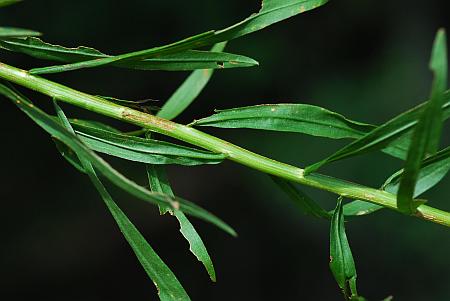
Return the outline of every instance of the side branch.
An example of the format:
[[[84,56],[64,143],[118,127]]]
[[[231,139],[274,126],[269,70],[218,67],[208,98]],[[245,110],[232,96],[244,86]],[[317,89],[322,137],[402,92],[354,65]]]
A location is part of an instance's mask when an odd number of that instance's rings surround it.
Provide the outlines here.
[[[348,198],[364,200],[398,211],[396,203],[396,195],[387,192],[338,179],[315,173],[305,176],[303,169],[273,160],[242,148],[220,139],[187,126],[175,123],[161,118],[110,102],[101,98],[90,95],[31,74],[24,70],[0,63],[0,78],[68,103],[88,110],[148,129],[152,131],[178,139],[213,152],[224,154],[227,158],[238,163],[265,173],[280,177],[284,179],[331,192]],[[417,217],[450,227],[450,213],[424,205],[418,207]]]

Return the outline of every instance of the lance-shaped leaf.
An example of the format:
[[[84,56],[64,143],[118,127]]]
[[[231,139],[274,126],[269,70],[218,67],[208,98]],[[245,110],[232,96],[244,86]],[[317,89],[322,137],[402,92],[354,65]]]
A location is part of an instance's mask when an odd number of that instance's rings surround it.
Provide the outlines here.
[[[194,121],[191,125],[219,127],[224,128],[243,128],[302,133],[315,136],[326,137],[335,139],[348,138],[358,138],[375,128],[375,126],[350,120],[339,114],[320,107],[306,104],[272,104],[270,105],[258,105],[225,110],[216,110],[217,113],[209,117]]]
[[[41,33],[31,30],[19,28],[9,27],[0,27],[0,38],[2,39],[7,38],[26,37],[35,36],[39,36],[42,34]]]
[[[154,70],[177,71],[203,69],[217,69],[255,66],[259,63],[250,58],[245,56],[215,51],[186,50],[178,53],[163,55],[154,58],[139,60],[129,60],[112,63],[111,65],[117,67],[141,70]],[[56,61],[66,63],[71,63],[82,62],[94,59],[110,58],[114,56],[105,54],[93,48],[80,46],[76,48],[69,48],[46,43],[37,38],[30,37],[25,39],[9,39],[0,41],[0,47],[10,51],[23,53],[39,59]],[[65,72],[65,68],[57,69],[44,67],[30,70],[30,73],[37,74]]]
[[[285,180],[278,177],[273,176],[272,179],[289,197],[305,214],[313,216],[319,218],[330,219],[331,215],[307,195],[300,190],[296,188],[293,184]]]
[[[423,112],[426,105],[425,103],[397,116],[384,124],[377,127],[362,137],[347,145],[325,159],[307,167],[304,172],[307,174],[315,171],[325,164],[382,149],[387,153],[397,157],[403,158],[405,154],[405,146],[409,145],[410,141],[410,136],[405,139],[402,136],[409,133],[417,123],[419,118]],[[446,91],[444,95],[444,103],[442,106],[444,120],[450,118],[450,91]]]
[[[0,0],[0,7],[3,7],[18,3],[22,1],[23,0]]]
[[[182,112],[194,101],[204,88],[207,84],[212,76],[214,71],[213,69],[206,69],[204,70],[197,70],[191,73],[190,75],[176,91],[172,95],[167,101],[158,113],[157,116],[167,119],[172,119],[176,117]],[[222,52],[226,45],[226,42],[214,45],[211,51]]]
[[[223,161],[225,157],[221,154],[217,154],[192,148],[152,139],[146,139],[127,135],[89,126],[74,123],[73,125],[82,142],[86,144],[92,150],[128,160],[145,163],[156,164],[171,164],[188,165],[217,164]]]
[[[204,266],[208,273],[212,281],[216,282],[216,273],[212,261],[204,244],[201,238],[194,227],[182,211],[166,206],[160,206],[160,210],[163,215],[168,212],[176,217],[180,225],[180,231],[189,244],[190,250]],[[163,193],[175,197],[167,177],[164,167],[147,164],[147,172],[151,189],[153,191]]]
[[[112,65],[119,67],[142,70],[155,70],[178,71],[184,70],[230,68],[254,66],[258,64],[255,60],[244,56],[227,53],[223,53],[216,51],[206,51],[188,50],[178,53],[159,56],[156,58],[113,63]],[[51,60],[68,63],[79,62],[95,59],[108,58],[112,57],[92,48],[82,46],[75,48],[68,48],[43,42],[43,41],[37,38],[30,37],[26,39],[11,39],[0,41],[0,46],[7,50],[23,53],[41,59]],[[51,73],[52,68],[47,72],[45,67],[31,70],[31,73]],[[56,71],[61,72],[66,70]]]
[[[344,217],[342,207],[342,198],[339,198],[331,220],[330,235],[330,268],[338,285],[344,293],[346,300],[350,300],[350,298],[356,298],[358,295],[356,289],[356,280],[357,276],[356,269],[352,253],[346,236],[344,224]]]
[[[267,104],[224,110],[217,110],[217,114],[192,122],[191,125],[206,126],[226,128],[249,128],[253,129],[303,133],[310,135],[335,139],[349,138],[357,140],[339,151],[327,159],[321,162],[321,164],[345,158],[380,149],[390,155],[405,160],[411,138],[411,131],[424,108],[424,104],[419,105],[408,112],[395,118],[386,125],[377,126],[351,120],[339,114],[320,107],[304,104]],[[444,94],[445,102],[442,107],[444,119],[448,119],[450,115],[450,90]],[[390,132],[397,126],[402,126],[401,130],[397,132]],[[321,166],[314,166],[316,169]]]
[[[215,216],[191,202],[182,199],[178,197],[174,199],[162,194],[151,192],[127,178],[113,168],[86,146],[74,135],[61,126],[56,120],[35,106],[24,96],[0,83],[0,93],[8,98],[34,121],[38,125],[54,137],[66,145],[79,155],[82,154],[94,167],[99,172],[112,183],[137,198],[155,205],[159,205],[168,204],[183,211],[183,212],[204,220],[213,224],[231,235],[235,236],[236,232],[231,227]]]
[[[450,170],[450,147],[448,147],[429,157],[422,162],[420,172],[415,186],[414,197],[418,197],[436,185],[447,175]],[[375,204],[360,200],[356,200],[345,205],[344,206],[344,214],[350,216],[357,216],[366,215],[377,211],[385,207]],[[386,180],[381,189],[397,195],[399,186],[403,173],[403,169],[393,174]]]
[[[45,73],[50,73],[74,70],[85,68],[89,68],[121,62],[130,61],[138,61],[168,54],[176,53],[234,39],[242,36],[262,29],[268,26],[304,12],[308,11],[325,4],[329,0],[263,0],[260,11],[233,25],[221,30],[212,30],[166,45],[120,55],[58,66],[49,67],[45,69]]]
[[[79,158],[85,171],[102,198],[125,238],[133,250],[136,256],[144,269],[157,288],[159,297],[161,301],[190,300],[186,292],[173,273],[157,254],[146,240],[115,202],[103,184],[97,176],[92,165],[87,158],[80,154]],[[75,133],[64,113],[55,100],[54,105],[61,123],[68,131],[75,135]]]
[[[434,74],[434,79],[431,96],[418,122],[413,134],[397,196],[397,206],[400,211],[406,214],[412,214],[416,211],[417,207],[424,203],[423,201],[414,200],[414,193],[416,184],[419,174],[422,161],[424,157],[435,153],[440,141],[443,120],[442,115],[443,94],[447,85],[447,59],[445,31],[439,30],[437,34],[433,48],[430,67]]]

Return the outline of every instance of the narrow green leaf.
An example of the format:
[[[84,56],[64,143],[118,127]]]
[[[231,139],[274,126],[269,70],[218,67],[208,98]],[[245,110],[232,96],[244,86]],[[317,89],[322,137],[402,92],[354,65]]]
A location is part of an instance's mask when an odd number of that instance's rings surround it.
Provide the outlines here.
[[[355,265],[352,253],[346,236],[344,224],[344,217],[342,207],[342,198],[339,198],[331,220],[330,237],[330,268],[339,286],[342,290],[346,298],[357,297],[356,286],[356,279],[357,277]]]
[[[87,169],[89,176],[104,200],[124,236],[132,248],[144,269],[148,275],[152,280],[157,288],[160,300],[164,301],[175,300],[180,301],[191,300],[176,277],[167,265],[162,260],[152,248],[142,235],[131,222],[113,200],[100,181],[96,176],[91,165],[90,166],[91,169]]]
[[[79,157],[83,167],[95,187],[101,196],[124,236],[132,248],[138,259],[150,278],[154,283],[158,290],[158,294],[161,300],[191,300],[174,274],[156,253],[150,245],[132,223],[125,214],[117,205],[96,174],[94,168],[87,158],[80,154]],[[55,100],[54,105],[61,124],[70,132],[75,135],[75,132],[71,126],[69,121],[62,110]]]
[[[114,127],[98,121],[73,118],[75,119],[70,119],[70,122],[73,127],[78,128],[87,128],[85,127],[93,128],[101,130],[103,130],[119,134],[123,133],[122,132]]]
[[[307,167],[305,170],[306,174],[316,171],[325,164],[382,149],[387,153],[400,158],[404,158],[405,154],[405,147],[410,144],[410,138],[403,138],[402,136],[407,135],[416,125],[427,104],[425,103],[397,116],[384,124],[377,127],[360,138],[342,148],[330,156],[325,159]],[[450,118],[450,91],[446,91],[444,96],[445,102],[442,107],[443,111],[443,120]]]
[[[167,119],[172,119],[176,117],[188,107],[197,97],[208,83],[214,71],[213,69],[206,69],[204,70],[197,70],[191,73],[191,74],[167,101],[158,113],[157,116]],[[217,52],[221,52],[225,49],[226,43],[220,43],[215,45],[214,45],[211,51]]]
[[[158,100],[153,99],[131,100],[127,100],[119,99],[114,97],[100,96],[98,95],[96,96],[102,98],[111,102],[117,103],[121,105],[129,107],[153,115],[161,110],[161,108],[153,104],[158,102]]]
[[[80,172],[82,173],[86,173],[86,172],[80,161],[78,157],[73,150],[66,146],[65,144],[54,138],[54,142],[58,151],[59,151],[63,158],[64,158],[74,167]]]
[[[382,149],[382,151],[392,156],[402,159],[406,159],[411,137],[411,131],[424,108],[424,103],[401,115],[388,122],[388,125],[376,126],[351,120],[339,114],[320,107],[302,104],[291,104],[263,105],[223,110],[219,110],[217,114],[192,122],[191,125],[207,126],[227,128],[248,128],[266,130],[294,132],[333,139],[352,138],[358,140],[340,150],[325,160],[321,161],[319,165],[357,155],[367,152]],[[444,94],[445,102],[442,107],[445,121],[450,117],[450,90]],[[398,126],[403,128],[397,132],[391,132]],[[315,166],[316,169],[321,166]]]
[[[162,194],[151,192],[122,175],[87,147],[75,136],[59,124],[55,119],[36,107],[24,96],[0,83],[0,93],[9,99],[33,120],[37,124],[51,135],[66,145],[79,155],[82,154],[95,168],[100,173],[118,187],[132,195],[142,200],[155,205],[159,205],[168,204],[175,208],[182,210],[183,212],[204,220],[213,224],[231,235],[236,236],[236,232],[229,226],[221,220],[195,204],[177,197],[174,199]]]
[[[436,185],[447,175],[450,170],[450,147],[448,147],[429,157],[422,162],[420,171],[413,196],[416,198]],[[345,205],[344,206],[344,214],[348,216],[357,216],[366,215],[377,211],[385,207],[383,207],[375,204],[360,200],[356,200]],[[383,185],[382,189],[391,193],[397,194],[399,186],[403,173],[403,169],[398,171],[388,178]]]
[[[326,137],[335,139],[348,138],[358,138],[375,128],[375,126],[358,122],[352,121],[337,113],[316,106],[305,104],[273,104],[269,105],[258,105],[225,110],[216,110],[217,113],[209,117],[194,121],[191,125],[219,127],[224,128],[245,128],[302,133],[315,136]]]
[[[212,281],[216,282],[216,273],[212,261],[204,244],[201,238],[194,227],[182,211],[165,206],[166,207],[160,207],[161,214],[168,212],[176,217],[180,225],[180,231],[189,244],[190,250],[204,266]],[[173,197],[174,195],[167,177],[164,167],[146,164],[151,190],[153,191],[163,193]]]
[[[215,154],[210,152],[156,140],[140,138],[88,126],[77,123],[73,123],[74,127],[81,141],[93,150],[128,160],[145,163],[154,164],[175,164],[193,166],[191,165],[212,164],[217,164],[222,162],[225,157],[221,154]]]
[[[313,216],[318,218],[331,219],[331,214],[329,213],[321,207],[313,200],[307,195],[300,190],[296,188],[293,184],[285,180],[278,177],[272,177],[272,179],[289,197],[305,214]]]
[[[240,55],[219,52],[214,50],[210,51],[187,50],[178,53],[162,55],[154,58],[122,61],[116,62],[111,64],[112,66],[131,69],[142,70],[152,70],[181,71],[201,69],[218,69],[256,66],[259,63],[248,57]],[[9,39],[0,41],[0,47],[7,50],[26,54],[39,59],[50,60],[65,63],[74,63],[83,62],[95,59],[112,58],[113,56],[105,54],[93,48],[81,46],[76,48],[70,48],[49,44],[37,38],[30,37],[25,39]],[[55,73],[73,70],[70,66],[63,66],[55,68],[54,66],[31,69],[29,73],[36,74]]]
[[[263,0],[261,10],[257,13],[253,14],[244,20],[224,29],[216,31],[213,30],[184,39],[167,45],[156,47],[115,56],[97,59],[59,66],[47,67],[44,72],[51,73],[96,67],[120,62],[133,61],[138,61],[163,55],[176,53],[191,49],[195,49],[225,41],[228,41],[260,30],[268,26],[304,12],[308,11],[325,4],[329,0]]]
[[[443,120],[442,114],[443,95],[447,86],[447,57],[445,31],[439,30],[436,36],[430,63],[430,67],[434,74],[434,80],[432,90],[431,97],[416,126],[413,134],[397,196],[397,206],[400,211],[406,214],[412,214],[416,212],[417,207],[424,203],[423,201],[414,200],[413,196],[417,180],[419,176],[421,164],[424,157],[431,155],[436,152],[440,139]]]
[[[3,7],[15,4],[20,2],[23,0],[0,0],[0,7]]]
[[[10,38],[21,37],[38,36],[42,35],[41,33],[31,30],[18,28],[10,27],[0,27],[0,38]]]

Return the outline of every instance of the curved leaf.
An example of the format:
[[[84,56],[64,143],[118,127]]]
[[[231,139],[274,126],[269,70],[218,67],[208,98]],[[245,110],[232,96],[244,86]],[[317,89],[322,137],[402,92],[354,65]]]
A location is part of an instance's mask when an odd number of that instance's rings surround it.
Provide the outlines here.
[[[339,198],[331,220],[330,235],[330,268],[339,286],[342,290],[347,300],[350,300],[350,297],[357,297],[356,286],[356,280],[357,276],[355,264],[345,231],[344,222],[344,217],[342,207],[342,198]]]
[[[210,79],[213,74],[214,70],[211,69],[207,70],[198,70],[191,73],[191,74],[167,101],[158,113],[157,116],[167,119],[172,119],[178,116],[182,112],[194,101],[204,88]],[[226,43],[221,43],[214,45],[211,51],[220,52],[226,47]]]
[[[45,69],[45,73],[50,73],[74,70],[85,68],[89,68],[131,60],[136,61],[152,58],[163,55],[181,52],[186,50],[195,49],[205,46],[231,40],[262,29],[268,26],[301,13],[308,11],[325,4],[329,0],[263,0],[261,10],[257,13],[253,14],[244,20],[224,29],[216,31],[212,30],[166,45],[110,57],[91,60],[66,65],[49,67]]]
[[[304,213],[318,218],[330,219],[331,214],[329,213],[321,207],[313,200],[308,196],[301,191],[296,188],[293,184],[285,180],[278,177],[273,176],[272,179],[289,197]]]
[[[208,273],[212,281],[216,282],[216,273],[212,262],[207,250],[201,238],[191,223],[182,211],[167,206],[163,207],[160,206],[160,211],[163,215],[168,212],[176,217],[180,225],[180,231],[189,244],[190,250],[204,266]],[[159,192],[174,197],[174,195],[167,177],[164,167],[151,165],[147,164],[147,173],[152,191]]]
[[[144,269],[157,288],[159,297],[163,301],[180,301],[191,300],[174,274],[156,253],[150,245],[125,214],[114,201],[111,196],[95,173],[95,171],[88,158],[84,158],[82,153],[79,157],[83,167],[95,187],[101,196],[124,236],[127,241],[130,245]],[[54,105],[61,123],[67,130],[73,134],[75,133],[64,113],[55,100]]]
[[[315,136],[326,137],[335,139],[348,138],[358,138],[375,128],[375,126],[350,120],[339,114],[316,106],[305,104],[267,104],[224,110],[216,110],[217,113],[209,117],[194,121],[191,125],[219,127],[224,128],[245,128],[302,133]]]
[[[214,50],[210,51],[187,50],[178,53],[162,55],[154,58],[139,60],[128,60],[110,64],[117,67],[141,70],[153,70],[180,71],[202,69],[217,69],[255,66],[259,63],[248,57],[240,55],[219,52]],[[31,37],[24,39],[10,39],[0,41],[0,47],[7,50],[26,54],[39,59],[51,60],[66,63],[73,63],[82,62],[95,59],[110,58],[114,56],[105,54],[93,48],[81,46],[76,48],[69,48],[57,45],[46,43],[37,38]],[[62,65],[61,69],[50,67],[36,68],[29,71],[33,74],[39,74],[63,72],[67,70]]]
[[[82,154],[85,158],[89,160],[96,170],[118,187],[132,195],[142,200],[155,205],[163,205],[168,204],[175,208],[177,208],[188,214],[204,220],[213,224],[231,235],[235,236],[236,232],[229,226],[221,220],[195,204],[177,197],[174,199],[162,194],[151,192],[122,175],[87,147],[74,135],[61,126],[55,119],[36,107],[23,96],[0,83],[0,93],[8,98],[25,113],[37,124],[54,137],[66,145],[78,154]]]
[[[430,99],[420,117],[413,134],[398,192],[397,199],[397,206],[400,211],[406,214],[413,214],[424,201],[414,200],[414,193],[417,180],[419,176],[422,160],[427,156],[434,154],[438,147],[441,137],[443,118],[442,106],[443,102],[443,95],[447,87],[447,60],[446,39],[444,30],[439,30],[435,40],[430,63],[430,67],[434,74],[434,80]]]
[[[224,160],[225,156],[221,154],[217,154],[205,151],[157,140],[140,138],[92,127],[74,123],[73,125],[81,141],[93,150],[128,160],[139,162],[154,164],[172,164],[189,165],[216,164],[220,163]]]
[[[450,147],[449,147],[440,151],[434,155],[426,159],[422,162],[420,172],[415,187],[414,196],[416,198],[436,185],[447,175],[450,170]],[[357,216],[366,215],[377,211],[385,207],[383,207],[375,204],[360,200],[357,200],[344,205],[344,214],[350,216]],[[398,171],[386,180],[382,187],[382,189],[391,193],[397,194],[398,189],[403,172],[403,169]]]
[[[10,27],[0,27],[0,38],[9,38],[22,37],[39,36],[42,34],[41,33],[31,30],[18,28]]]

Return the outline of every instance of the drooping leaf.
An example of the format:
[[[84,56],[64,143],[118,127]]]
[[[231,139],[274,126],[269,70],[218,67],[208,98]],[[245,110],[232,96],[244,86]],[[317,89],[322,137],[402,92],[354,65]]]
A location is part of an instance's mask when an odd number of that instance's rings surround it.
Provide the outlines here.
[[[330,219],[331,215],[307,195],[300,190],[296,188],[293,184],[285,180],[278,177],[273,176],[272,179],[289,197],[305,214],[313,216],[319,218]]]
[[[64,158],[74,167],[80,172],[82,173],[86,173],[86,172],[80,161],[78,157],[73,150],[68,147],[63,143],[56,139],[53,139],[56,147],[62,156]]]
[[[86,127],[103,130],[114,133],[121,134],[122,132],[116,128],[112,126],[98,121],[74,118],[75,119],[69,119],[70,122],[73,127],[78,128],[86,128]]]
[[[23,0],[0,0],[0,7],[3,7],[15,4],[20,2]]]
[[[157,116],[167,119],[172,119],[178,116],[182,112],[194,101],[204,88],[209,81],[214,71],[213,69],[206,69],[202,70],[197,70],[191,73],[191,74],[167,101],[158,113]],[[226,42],[214,45],[211,51],[218,52],[222,52],[226,46]]]
[[[430,68],[434,74],[434,80],[430,99],[425,108],[416,126],[413,134],[397,196],[397,206],[400,211],[406,214],[413,214],[416,210],[418,206],[424,203],[423,201],[414,200],[414,193],[417,180],[419,176],[421,164],[424,157],[434,154],[440,142],[443,119],[442,107],[443,101],[443,95],[447,87],[447,57],[445,31],[439,30],[437,34],[433,48],[430,64]]]
[[[75,63],[58,66],[46,67],[45,72],[50,73],[74,70],[85,68],[89,68],[121,62],[134,61],[140,61],[142,60],[180,52],[231,40],[262,29],[268,26],[301,13],[311,10],[325,4],[329,0],[263,0],[261,10],[245,19],[231,26],[221,30],[216,31],[212,30],[166,45],[120,55]]]
[[[201,238],[194,227],[182,211],[166,206],[160,206],[160,210],[163,215],[168,212],[176,217],[180,225],[180,231],[189,244],[190,250],[204,266],[208,273],[212,281],[216,282],[216,273],[212,261],[204,244]],[[157,192],[163,193],[175,197],[167,177],[164,167],[147,164],[147,172],[149,179],[151,190]]]
[[[9,27],[0,27],[0,37],[1,39],[8,38],[25,37],[38,36],[42,35],[41,33],[31,30],[19,28]]]
[[[356,280],[357,276],[355,264],[345,231],[344,222],[344,217],[342,207],[342,198],[339,198],[331,220],[330,235],[330,268],[339,286],[347,299],[353,298],[358,296],[356,289]]]
[[[450,146],[440,151],[434,155],[426,159],[422,163],[418,179],[415,186],[414,197],[418,197],[422,194],[430,189],[440,182],[448,173],[450,170]],[[375,204],[360,200],[357,200],[344,205],[344,214],[350,216],[357,216],[366,215],[377,211],[385,207]],[[397,194],[401,178],[403,174],[403,169],[398,171],[388,178],[383,185],[382,189],[391,193]]]
[[[131,69],[142,70],[153,70],[180,71],[202,69],[217,69],[255,66],[259,63],[248,57],[240,55],[218,52],[220,51],[209,51],[187,50],[178,53],[162,55],[157,57],[140,60],[131,60],[116,62],[111,64],[112,66]],[[30,37],[25,39],[9,39],[0,41],[0,47],[10,51],[23,53],[39,59],[49,60],[67,63],[73,63],[82,62],[95,59],[110,58],[114,56],[105,54],[93,48],[80,46],[76,48],[68,48],[43,42],[41,39]],[[67,71],[62,65],[61,69],[52,67],[45,67],[32,69],[29,73],[36,74],[55,73]]]
[[[223,161],[224,155],[196,149],[156,140],[130,136],[101,129],[74,123],[73,125],[81,141],[93,150],[99,152],[125,159],[138,162],[154,164],[173,164],[186,165],[217,164]]]
[[[337,113],[316,106],[305,104],[273,104],[269,105],[260,105],[224,110],[216,110],[217,113],[209,117],[194,121],[191,125],[219,127],[224,128],[245,128],[302,133],[315,136],[326,137],[335,139],[348,138],[358,138],[375,128],[375,126],[358,122],[352,121]]]
[[[174,199],[162,194],[157,193],[153,193],[141,186],[130,180],[114,169],[107,163],[82,143],[76,136],[69,132],[63,127],[55,119],[36,107],[24,96],[0,83],[0,93],[8,98],[25,113],[37,124],[55,138],[65,144],[75,152],[79,157],[81,155],[93,165],[95,169],[115,185],[132,195],[142,200],[150,203],[156,205],[168,204],[183,211],[183,212],[204,220],[213,224],[231,235],[235,236],[236,232],[229,226],[221,220],[195,204],[177,197]]]
[[[81,155],[79,157],[83,167],[95,187],[101,196],[124,236],[132,248],[138,259],[150,278],[154,283],[158,290],[158,294],[161,300],[191,300],[174,274],[156,253],[150,245],[114,201],[105,187],[97,176],[93,167],[89,161]],[[54,105],[61,124],[70,132],[75,136],[75,132],[71,126],[69,121],[62,110],[55,100]]]

